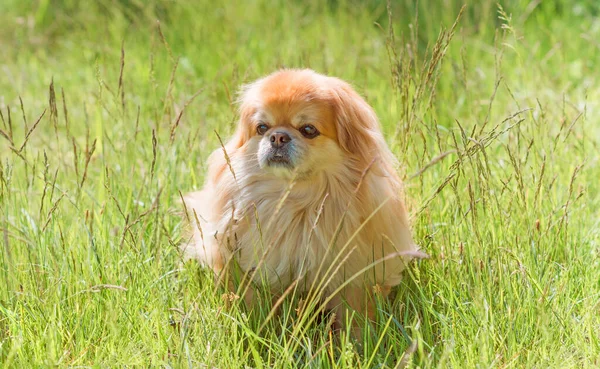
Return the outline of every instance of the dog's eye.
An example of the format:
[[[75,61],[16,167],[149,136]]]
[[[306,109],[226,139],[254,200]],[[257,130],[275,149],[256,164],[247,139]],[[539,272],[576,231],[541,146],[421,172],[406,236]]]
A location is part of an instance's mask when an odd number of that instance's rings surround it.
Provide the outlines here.
[[[307,124],[308,125],[303,125],[299,130],[303,136],[310,139],[314,138],[319,135],[319,131],[313,125]]]
[[[267,132],[269,128],[268,125],[262,123],[257,125],[256,130],[259,135],[263,135]]]

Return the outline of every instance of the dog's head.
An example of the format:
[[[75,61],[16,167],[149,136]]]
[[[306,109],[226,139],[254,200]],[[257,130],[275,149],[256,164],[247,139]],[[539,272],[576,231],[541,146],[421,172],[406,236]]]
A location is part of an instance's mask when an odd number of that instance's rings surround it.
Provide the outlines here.
[[[232,142],[234,149],[244,147],[244,156],[254,155],[261,170],[285,177],[296,176],[307,177],[320,171],[334,170],[344,163],[363,169],[376,158],[387,160],[391,158],[381,134],[377,118],[371,107],[346,83],[339,79],[322,75],[310,70],[285,70],[279,71],[248,85],[242,90],[240,108],[240,119],[238,129]]]

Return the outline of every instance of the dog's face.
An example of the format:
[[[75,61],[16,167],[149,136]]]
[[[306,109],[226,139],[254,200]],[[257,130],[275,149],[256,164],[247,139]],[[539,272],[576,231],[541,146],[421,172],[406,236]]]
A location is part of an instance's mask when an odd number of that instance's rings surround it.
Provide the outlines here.
[[[279,91],[269,91],[264,98],[264,105],[255,112],[250,120],[248,129],[255,130],[254,135],[255,139],[259,140],[257,154],[258,163],[262,169],[278,172],[284,170],[301,173],[317,169],[315,166],[319,166],[319,160],[329,156],[332,160],[340,156],[340,151],[335,143],[336,135],[331,108],[321,101],[313,100],[308,96],[302,97],[297,101],[286,102],[282,100]]]
[[[309,70],[286,70],[275,73],[247,86],[243,93],[241,104],[241,115],[238,130],[234,139],[238,147],[244,147],[244,157],[255,157],[261,170],[281,177],[306,177],[319,172],[338,168],[344,160],[369,161],[371,155],[377,152],[379,129],[375,114],[365,101],[344,82],[338,79],[321,75]]]
[[[332,108],[326,102],[314,96],[308,91],[290,91],[294,86],[279,86],[275,84],[267,84],[262,94],[262,106],[258,107],[246,123],[246,128],[252,132],[254,140],[258,140],[258,145],[256,153],[260,168],[278,175],[289,176],[306,176],[326,168],[339,162],[343,156],[343,152],[336,143],[337,137]]]
[[[281,72],[250,85],[244,97],[242,108],[241,128],[250,142],[249,150],[254,151],[261,169],[279,176],[305,176],[337,164],[343,157],[343,152],[337,143],[338,141],[334,109],[328,96],[312,74],[295,72]]]

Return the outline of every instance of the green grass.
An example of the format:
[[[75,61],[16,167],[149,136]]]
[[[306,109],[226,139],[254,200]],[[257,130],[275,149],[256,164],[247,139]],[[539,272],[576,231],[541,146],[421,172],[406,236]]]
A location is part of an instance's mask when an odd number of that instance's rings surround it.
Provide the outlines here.
[[[499,9],[494,1],[483,0],[467,6],[453,33],[451,29],[463,4],[457,0],[433,2],[392,2],[390,19],[384,1],[245,2],[125,1],[39,1],[31,3],[9,0],[0,4],[0,205],[0,361],[5,367],[138,365],[206,368],[289,367],[392,368],[396,367],[569,368],[600,366],[600,86],[600,7],[593,1],[507,1]],[[214,286],[210,272],[182,259],[178,247],[185,227],[178,216],[180,194],[202,186],[207,155],[219,145],[215,131],[225,138],[236,124],[235,93],[238,86],[283,66],[307,67],[345,79],[354,84],[379,114],[388,142],[403,165],[416,239],[432,257],[413,266],[392,300],[380,303],[379,323],[360,344],[345,336],[328,336],[325,322],[316,322],[294,335],[297,301],[285,301],[282,315],[258,331],[269,306],[250,316],[239,303],[228,304]]]

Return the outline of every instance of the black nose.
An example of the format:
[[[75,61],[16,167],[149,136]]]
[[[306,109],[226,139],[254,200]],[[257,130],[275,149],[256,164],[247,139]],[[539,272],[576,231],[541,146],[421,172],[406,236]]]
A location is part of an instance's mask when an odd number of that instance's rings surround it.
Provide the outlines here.
[[[274,131],[270,136],[270,140],[272,147],[276,148],[280,148],[282,147],[286,144],[291,141],[291,137],[287,133],[279,131]]]

